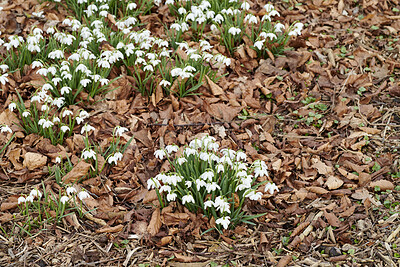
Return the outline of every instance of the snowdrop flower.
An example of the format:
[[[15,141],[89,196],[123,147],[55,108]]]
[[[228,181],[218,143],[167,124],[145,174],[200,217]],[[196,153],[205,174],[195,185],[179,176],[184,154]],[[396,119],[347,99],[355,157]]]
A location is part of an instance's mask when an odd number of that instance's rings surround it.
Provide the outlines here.
[[[0,132],[3,132],[1,133],[7,132],[12,133],[12,131],[10,127],[6,125],[0,127]]]
[[[72,195],[72,194],[76,193],[76,189],[73,187],[67,187],[66,192],[68,195]]]
[[[28,111],[24,111],[22,114],[22,117],[26,118],[27,117],[31,115],[32,114]]]
[[[264,44],[265,40],[259,40],[261,41],[257,41],[254,43],[254,47],[255,47],[259,50],[261,50]]]
[[[277,36],[273,33],[266,33],[265,38],[269,38],[270,40],[277,39]]]
[[[54,50],[48,54],[48,57],[51,59],[59,59],[64,58],[64,52],[61,50]]]
[[[82,153],[82,157],[86,160],[91,158],[94,159],[96,158],[96,152],[91,149],[87,150],[86,147]]]
[[[39,61],[33,61],[32,64],[32,69],[37,68],[42,68],[43,66],[43,64]]]
[[[127,5],[127,9],[130,10],[132,10],[136,8],[137,7],[136,3],[130,3]]]
[[[198,139],[196,139],[192,140],[189,144],[189,147],[195,149],[200,148],[202,145],[202,141]]]
[[[225,228],[223,229],[228,229],[228,227],[230,223],[230,218],[229,216],[225,216],[225,217],[217,219],[215,222],[217,222],[215,223],[221,225]]]
[[[229,203],[224,200],[221,196],[217,196],[214,202],[214,207],[222,213],[226,212],[230,213],[230,207]]]
[[[252,15],[253,14],[249,14],[245,17],[244,22],[247,22],[251,24],[256,24],[257,22],[257,20],[256,16]]]
[[[68,126],[64,125],[62,126],[61,127],[61,131],[65,133],[65,132],[70,131],[70,128]]]
[[[91,197],[90,196],[86,191],[80,191],[78,194],[78,198],[81,200]]]
[[[192,186],[192,182],[190,181],[185,181],[185,185],[188,189],[189,188]]]
[[[64,104],[65,99],[64,97],[60,97],[55,99],[54,98],[53,105],[55,105],[59,108],[61,108]]]
[[[265,186],[265,192],[267,192],[268,191],[270,195],[274,194],[275,191],[279,192],[279,188],[277,187],[275,183],[267,183]]]
[[[86,88],[87,86],[91,81],[90,79],[82,79],[80,82],[81,85]]]
[[[61,164],[61,156],[60,158],[59,156],[55,158],[55,163],[59,164],[60,162]]]
[[[22,196],[21,195],[18,199],[18,204],[25,203],[26,202],[26,198]]]
[[[34,199],[35,198],[31,195],[30,194],[27,198],[26,196],[26,200],[25,198],[26,202],[30,202],[33,203]]]
[[[236,160],[238,161],[242,160],[246,160],[247,158],[246,154],[244,152],[240,151],[239,150],[236,154]]]
[[[167,145],[165,148],[168,154],[171,154],[173,152],[177,152],[179,149],[180,148],[176,145]]]
[[[181,165],[186,162],[187,162],[186,158],[182,157],[178,157],[180,158],[176,158],[178,159],[176,160],[179,165]]]
[[[89,116],[90,116],[88,112],[84,110],[80,111],[80,112],[79,116],[84,119],[89,118]]]
[[[215,204],[214,203],[212,200],[207,200],[209,201],[204,202],[204,209],[208,209],[206,208],[211,207]]]
[[[60,202],[63,204],[67,203],[69,201],[69,197],[67,196],[63,196],[60,198]]]
[[[10,103],[8,107],[11,112],[13,112],[16,107],[16,103],[12,102],[14,103]]]
[[[6,72],[8,70],[9,66],[5,64],[1,64],[3,65],[0,65],[0,69],[4,72]]]
[[[159,84],[161,86],[163,86],[167,87],[171,86],[171,83],[170,82],[166,80],[162,80]]]
[[[61,95],[68,94],[73,90],[69,87],[67,86],[65,86],[61,88]]]
[[[187,203],[195,203],[195,201],[192,195],[186,195],[182,197],[182,204],[185,205]]]
[[[256,194],[255,190],[248,190],[245,194],[244,196],[250,199],[251,200],[252,200],[256,201],[261,199],[262,198],[262,194],[261,192],[257,192]]]
[[[166,192],[170,193],[172,189],[171,190],[171,186],[167,185],[162,185],[159,190],[160,193],[165,192]]]
[[[222,156],[219,160],[219,163],[224,164],[228,164],[226,165],[232,166],[233,164],[232,165],[232,160],[226,155]]]
[[[62,116],[63,118],[67,116],[73,115],[73,112],[69,110],[64,110],[62,114]]]
[[[123,133],[128,131],[129,130],[125,127],[117,126],[115,130],[115,134],[118,136],[122,136]]]
[[[95,130],[95,128],[88,124],[85,124],[83,127],[82,125],[81,134],[91,132],[89,131]]]
[[[116,152],[115,151],[114,156],[118,161],[122,160],[123,156],[124,155],[120,152]]]
[[[55,124],[53,122],[49,120],[45,120],[42,125],[43,128],[46,129],[44,128],[49,128],[53,126]]]
[[[224,172],[224,165],[222,164],[218,164],[217,167],[217,173]]]
[[[206,184],[206,189],[207,193],[209,193],[213,192],[218,189],[220,190],[222,188],[215,182],[210,183]]]
[[[36,189],[32,189],[30,193],[30,196],[37,197],[39,200],[42,196],[42,194],[38,189],[34,188]]]
[[[285,27],[286,26],[281,23],[277,23],[274,27],[275,32],[282,32],[282,31]]]
[[[207,171],[202,174],[200,176],[201,179],[206,180],[212,181],[212,180],[214,177],[214,173],[211,171]]]
[[[272,12],[270,11],[275,10],[274,6],[271,4],[266,4],[264,7],[264,9],[268,12]]]
[[[163,156],[166,156],[166,152],[162,149],[158,149],[160,150],[156,150],[154,153],[154,156],[159,159],[161,160],[165,157]]]
[[[241,6],[242,9],[245,10],[249,10],[250,8],[250,4],[246,2],[243,2]]]
[[[53,123],[59,123],[60,121],[60,119],[58,117],[54,117],[53,119]]]
[[[185,8],[182,7],[178,9],[179,14],[182,14],[180,15],[185,14],[187,13],[187,12]]]
[[[268,14],[270,17],[277,16],[279,17],[280,15],[278,11],[274,10],[270,11]]]
[[[195,155],[197,155],[197,151],[195,149],[191,148],[185,148],[184,153],[186,156]]]
[[[241,31],[241,29],[239,28],[231,27],[228,31],[228,33],[232,34],[234,36],[240,33]]]
[[[170,201],[175,201],[177,197],[177,194],[175,193],[170,193],[168,194],[167,195],[167,201],[172,202]]]

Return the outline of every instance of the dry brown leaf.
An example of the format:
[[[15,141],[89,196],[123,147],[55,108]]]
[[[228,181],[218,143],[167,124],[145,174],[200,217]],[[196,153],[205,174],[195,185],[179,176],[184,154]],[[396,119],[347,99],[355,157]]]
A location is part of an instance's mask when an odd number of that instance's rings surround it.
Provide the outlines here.
[[[37,153],[27,152],[25,155],[24,159],[23,166],[28,168],[29,170],[33,170],[45,166],[47,162],[47,157],[41,154]]]
[[[387,180],[380,180],[372,182],[371,182],[369,186],[370,189],[375,189],[373,188],[378,187],[382,190],[380,191],[393,190],[394,188],[394,184],[391,182]]]
[[[96,233],[114,233],[122,231],[122,230],[124,226],[121,224],[113,227],[107,227],[101,228],[97,230],[96,229]]]
[[[174,236],[166,236],[162,238],[161,239],[157,244],[159,246],[164,246],[168,244],[172,241],[173,237]]]
[[[329,193],[329,191],[321,187],[313,186],[309,186],[311,187],[307,187],[306,189],[311,192],[318,194],[325,194]]]
[[[272,163],[272,169],[276,171],[280,170],[280,169],[282,165],[282,159],[280,159],[276,160],[276,161]]]
[[[183,262],[187,263],[194,262],[198,261],[198,258],[195,256],[186,256],[176,253],[174,253],[175,259],[175,260],[179,262]]]
[[[215,83],[207,76],[205,76],[208,85],[210,90],[214,96],[218,96],[224,94],[224,92],[222,88]]]
[[[339,178],[335,176],[329,176],[326,182],[327,183],[325,183],[329,190],[332,190],[337,189],[342,186],[344,182]]]
[[[331,226],[338,227],[340,226],[340,220],[332,213],[327,212],[327,210],[324,210],[324,215],[327,220],[327,221]]]
[[[158,208],[156,209],[155,209],[152,215],[151,219],[147,228],[148,231],[151,236],[155,236],[159,231],[162,225],[160,213],[160,209]]]
[[[88,173],[91,167],[91,164],[87,163],[83,160],[81,160],[78,164],[74,166],[72,170],[63,177],[63,182],[66,183],[72,183],[86,176]]]
[[[176,225],[180,223],[185,223],[190,219],[189,214],[185,213],[175,213],[165,212],[167,213],[163,213],[162,220],[163,223],[169,226],[172,225]]]

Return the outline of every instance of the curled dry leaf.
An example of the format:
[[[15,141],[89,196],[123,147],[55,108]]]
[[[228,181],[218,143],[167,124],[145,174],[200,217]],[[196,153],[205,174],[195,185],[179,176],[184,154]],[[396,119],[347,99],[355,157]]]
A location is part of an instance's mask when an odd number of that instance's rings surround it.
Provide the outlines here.
[[[335,176],[329,176],[326,182],[326,185],[330,191],[331,190],[337,189],[342,186],[344,182],[339,178]]]
[[[24,159],[23,165],[29,169],[29,170],[33,170],[45,166],[47,162],[47,157],[41,154],[37,153],[27,152]]]
[[[72,170],[66,175],[63,178],[63,182],[66,183],[72,183],[79,179],[80,179],[87,175],[91,167],[91,164],[84,162],[86,161],[81,160],[78,164],[74,166]]]
[[[151,236],[155,236],[159,231],[161,227],[162,224],[161,219],[160,213],[160,209],[156,208],[158,209],[155,209],[152,215],[151,219],[147,228],[148,231]]]
[[[379,180],[370,183],[369,188],[374,189],[375,187],[379,187],[380,189],[380,190],[384,191],[389,190],[393,190],[394,188],[394,184],[391,182],[387,180]]]

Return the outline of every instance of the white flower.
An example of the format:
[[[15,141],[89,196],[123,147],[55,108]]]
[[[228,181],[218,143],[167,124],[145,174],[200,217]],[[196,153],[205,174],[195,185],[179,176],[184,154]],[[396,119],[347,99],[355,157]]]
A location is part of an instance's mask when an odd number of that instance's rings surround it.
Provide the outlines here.
[[[84,124],[86,125],[82,126],[81,133],[82,134],[86,132],[87,133],[93,130],[95,130],[95,128],[88,124]]]
[[[158,149],[160,150],[156,150],[154,153],[154,156],[159,159],[161,160],[165,157],[163,156],[166,156],[166,152],[162,149]]]
[[[154,178],[149,178],[151,179],[147,180],[147,189],[150,190],[154,188],[159,188],[161,185],[159,181],[160,180],[158,180]]]
[[[32,189],[30,193],[30,196],[35,197],[37,197],[39,200],[42,196],[42,194],[38,189],[34,188],[36,189]]]
[[[215,182],[210,183],[206,184],[206,189],[207,193],[210,193],[218,189],[220,190],[221,189],[219,185]]]
[[[61,131],[65,133],[66,132],[70,130],[70,128],[68,126],[64,125],[62,126],[61,127]]]
[[[33,61],[32,64],[32,69],[37,68],[42,68],[43,66],[43,64],[39,61]]]
[[[18,204],[25,203],[26,202],[26,198],[22,196],[21,195],[18,199]]]
[[[66,192],[68,195],[72,195],[72,194],[76,193],[76,189],[73,187],[67,187]]]
[[[229,213],[230,213],[230,204],[224,200],[221,196],[219,196],[215,199],[214,203],[214,207],[222,213],[226,212]]]
[[[44,128],[49,128],[53,126],[55,124],[53,122],[49,120],[45,120],[42,125],[43,128],[46,129]]]
[[[60,119],[58,117],[54,117],[53,119],[53,123],[59,123],[60,121]]]
[[[170,154],[173,152],[176,152],[180,149],[179,148],[177,145],[167,145],[165,148],[165,149],[169,155]]]
[[[171,190],[171,186],[167,185],[162,185],[159,190],[160,193],[165,192],[166,192],[170,193],[172,189]]]
[[[61,95],[68,94],[73,90],[69,87],[67,86],[65,86],[61,88]]]
[[[60,202],[63,204],[67,203],[69,201],[69,197],[67,196],[63,196],[60,198]]]
[[[90,196],[86,191],[80,191],[78,194],[78,198],[81,200],[91,197]]]
[[[215,223],[221,225],[225,228],[223,229],[228,229],[228,227],[230,223],[230,218],[229,216],[225,216],[225,217],[217,219],[215,222],[217,222]]]
[[[264,44],[265,40],[259,40],[261,41],[257,41],[254,43],[254,47],[255,47],[259,50],[261,50]]]
[[[208,209],[206,208],[211,207],[215,204],[214,203],[212,200],[207,200],[209,201],[204,202],[204,209]]]
[[[241,151],[238,151],[236,154],[236,160],[238,161],[242,160],[246,160],[247,157],[245,153]]]
[[[11,112],[13,112],[16,107],[16,103],[12,102],[14,103],[10,103],[8,107]]]
[[[192,195],[186,195],[182,197],[182,204],[185,205],[187,203],[195,203],[195,201]]]
[[[69,110],[64,110],[62,114],[62,116],[63,118],[67,116],[73,115],[73,112]]]
[[[197,151],[195,149],[191,148],[185,148],[184,153],[186,156],[195,155],[197,155]]]
[[[185,181],[185,185],[188,189],[189,188],[192,186],[192,182],[190,181]]]
[[[202,174],[200,176],[201,179],[206,180],[212,181],[212,180],[214,177],[214,173],[211,171],[207,171]]]
[[[115,134],[118,136],[122,136],[123,133],[128,131],[129,130],[125,127],[117,126],[115,130]]]
[[[245,10],[249,10],[250,8],[250,4],[246,2],[243,2],[241,6],[242,9]]]
[[[96,152],[91,149],[87,150],[86,147],[82,153],[82,157],[86,160],[87,159],[93,158],[94,160],[96,157]]]
[[[55,160],[55,162],[59,164],[60,162],[61,164],[61,157],[57,156]]]
[[[89,118],[89,116],[90,116],[88,112],[84,110],[80,111],[80,112],[79,116],[83,119]]]
[[[177,163],[180,165],[181,165],[186,162],[187,162],[186,158],[182,157],[180,157],[176,159]]]
[[[117,158],[114,156],[110,156],[108,159],[108,163],[111,165],[113,163],[115,163],[117,166]]]
[[[229,33],[235,36],[236,35],[240,33],[241,31],[241,29],[239,28],[232,27],[228,30],[228,34]]]
[[[175,193],[170,193],[168,194],[167,195],[167,201],[172,202],[170,201],[175,201],[177,196],[177,194]]]
[[[256,201],[261,199],[262,198],[262,194],[261,192],[257,192],[256,194],[255,190],[249,190],[243,195],[246,197],[250,199],[251,200],[252,200]]]
[[[34,197],[32,195],[28,195],[30,196],[26,197],[26,202],[31,202],[31,204],[34,200]]]
[[[5,64],[1,64],[3,65],[0,65],[0,69],[4,72],[6,72],[9,68],[9,66]]]
[[[162,80],[159,84],[160,86],[164,86],[167,87],[171,85],[171,83],[170,82],[166,80]]]
[[[279,192],[279,188],[277,187],[275,183],[267,183],[265,186],[265,192],[267,192],[268,191],[270,195],[274,194],[275,191]]]
[[[222,164],[218,164],[217,167],[217,173],[224,172],[224,165]]]
[[[11,128],[7,125],[2,126],[0,128],[0,132],[2,133],[7,132],[12,133],[12,132]]]
[[[274,27],[275,32],[282,32],[282,31],[285,27],[285,25],[281,23],[277,23]]]
[[[207,183],[203,180],[197,179],[195,181],[197,190],[199,191],[201,188],[201,187],[205,187]]]
[[[115,152],[114,156],[118,161],[122,160],[123,156],[124,155],[120,152]]]

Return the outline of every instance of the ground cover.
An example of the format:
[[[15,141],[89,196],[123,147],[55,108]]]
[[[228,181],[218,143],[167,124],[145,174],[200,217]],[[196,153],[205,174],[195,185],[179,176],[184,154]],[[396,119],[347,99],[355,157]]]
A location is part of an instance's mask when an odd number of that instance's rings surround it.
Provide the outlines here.
[[[152,1],[82,0],[16,1],[1,2],[0,151],[0,263],[5,266],[35,265],[42,266],[337,266],[398,266],[400,262],[399,237],[400,171],[399,167],[400,127],[399,51],[400,7],[398,1],[317,0],[297,1]]]

